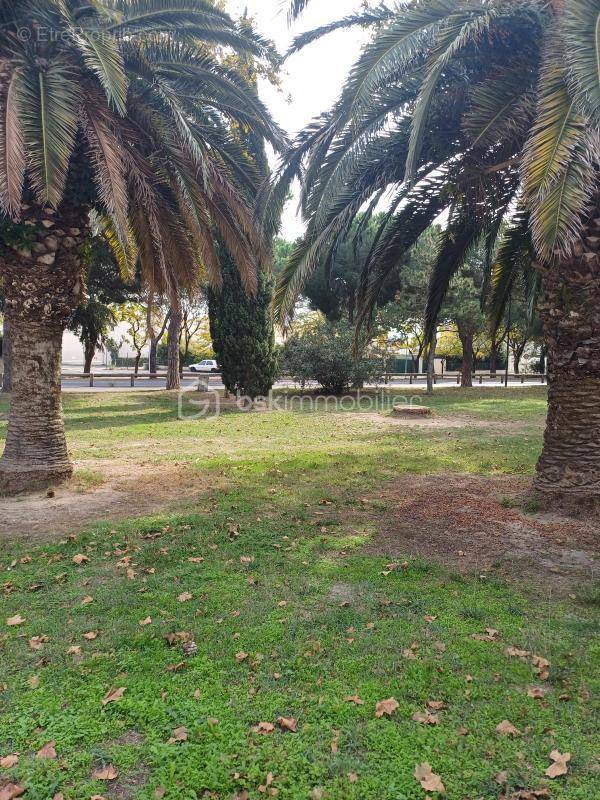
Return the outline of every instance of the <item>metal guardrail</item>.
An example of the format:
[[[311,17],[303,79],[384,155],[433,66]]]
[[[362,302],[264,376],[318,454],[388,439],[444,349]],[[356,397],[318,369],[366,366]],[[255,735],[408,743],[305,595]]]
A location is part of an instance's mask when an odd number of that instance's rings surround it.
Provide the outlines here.
[[[96,373],[75,373],[73,372],[61,373],[61,381],[76,380],[84,380],[89,382],[89,387],[95,387],[95,380],[102,381],[128,381],[131,387],[135,387],[136,383],[141,381],[148,380],[166,379],[167,372],[156,373],[140,372],[137,374],[130,372],[117,372],[107,371]],[[211,378],[220,378],[222,373],[213,373],[184,371],[181,375],[182,378],[193,378],[208,383]]]
[[[137,382],[166,378],[166,372],[154,373],[140,372],[136,375],[130,372],[108,372],[95,373],[62,373],[61,377],[63,381],[74,380],[84,380],[89,381],[89,386],[94,387],[96,381],[128,381],[131,387],[135,387]],[[482,385],[484,380],[493,381],[498,381],[500,385],[506,385],[507,380],[523,384],[527,381],[540,381],[542,385],[547,382],[547,375],[536,373],[508,373],[494,373],[473,373],[473,383]],[[382,376],[384,383],[388,384],[391,380],[399,380],[404,381],[411,385],[418,381],[427,380],[427,373],[387,373]],[[208,384],[212,378],[222,378],[221,373],[204,373],[185,371],[181,374],[182,379],[193,378]],[[455,382],[460,386],[462,373],[448,372],[434,374],[434,383]],[[293,380],[288,377],[282,376],[286,380]]]
[[[547,374],[533,373],[512,373],[498,372],[496,373],[473,373],[473,382],[482,385],[484,380],[498,380],[500,384],[506,385],[507,381],[514,381],[523,384],[527,381],[540,380],[541,384],[547,383]],[[427,373],[388,373],[383,376],[385,382],[388,383],[390,379],[402,379],[406,381],[411,385],[418,380],[427,380]],[[460,386],[462,373],[449,372],[447,373],[437,373],[433,376],[434,384],[445,381],[455,381]]]

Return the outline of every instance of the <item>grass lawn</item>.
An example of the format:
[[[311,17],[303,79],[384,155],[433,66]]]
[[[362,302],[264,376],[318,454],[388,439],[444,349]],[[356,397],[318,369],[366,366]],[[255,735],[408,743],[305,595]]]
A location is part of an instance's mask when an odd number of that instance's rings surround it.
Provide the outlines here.
[[[289,800],[421,800],[445,796],[423,788],[414,775],[416,765],[429,763],[451,799],[597,800],[600,777],[598,707],[600,660],[598,603],[591,580],[570,598],[556,599],[551,591],[475,573],[468,576],[408,555],[391,566],[384,549],[377,553],[377,534],[392,512],[379,492],[402,476],[459,473],[493,477],[531,475],[540,448],[545,408],[544,389],[439,390],[432,401],[439,422],[424,429],[392,424],[382,414],[289,411],[269,414],[225,414],[217,419],[188,422],[176,419],[173,399],[165,394],[66,395],[65,410],[70,446],[78,467],[73,504],[102,488],[107,463],[121,462],[137,472],[142,492],[145,470],[161,476],[176,498],[181,474],[203,478],[205,490],[192,506],[140,518],[97,521],[69,536],[9,537],[0,543],[0,760],[0,764],[0,799],[8,781],[25,788],[24,800],[91,800],[160,800],[252,800],[275,796]],[[551,779],[545,776],[551,750],[571,754],[567,774]],[[376,716],[377,702],[393,697],[398,705],[391,715]],[[0,399],[0,437],[5,435],[5,401]],[[511,736],[496,731],[505,719],[515,727]]]

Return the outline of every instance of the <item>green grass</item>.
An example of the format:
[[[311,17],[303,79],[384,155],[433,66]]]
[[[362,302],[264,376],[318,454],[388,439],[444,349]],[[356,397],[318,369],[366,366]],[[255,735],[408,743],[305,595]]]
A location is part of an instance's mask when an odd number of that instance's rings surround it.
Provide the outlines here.
[[[375,522],[357,523],[359,500],[402,471],[530,474],[540,447],[544,407],[543,390],[444,391],[432,402],[438,415],[467,415],[487,426],[419,432],[385,424],[375,415],[285,412],[280,414],[225,415],[216,421],[179,422],[166,395],[66,396],[64,405],[73,457],[85,461],[83,484],[94,485],[104,458],[143,458],[157,464],[176,462],[215,477],[225,473],[228,484],[188,513],[97,525],[77,537],[38,546],[6,541],[0,551],[0,757],[19,752],[18,766],[0,772],[0,785],[9,776],[27,786],[26,800],[47,800],[62,791],[65,800],[88,800],[93,796],[151,800],[160,786],[167,800],[230,799],[246,790],[251,800],[271,796],[300,800],[321,796],[329,800],[423,800],[425,793],[413,776],[416,763],[429,762],[445,783],[448,798],[495,800],[518,789],[550,785],[553,800],[597,799],[597,695],[600,684],[597,604],[591,588],[584,603],[558,603],[495,581],[464,578],[415,560],[385,576],[385,559],[364,555],[360,548],[373,535]],[[550,679],[541,683],[531,663],[504,654],[510,644],[550,660]],[[569,775],[550,782],[543,776],[552,749],[572,753]],[[252,730],[260,721],[275,723],[278,716],[295,717],[299,730],[260,735]],[[426,726],[410,720],[430,700],[444,701],[438,725]],[[185,656],[179,643],[169,647],[163,636],[180,630],[191,634],[198,647],[197,655]],[[392,717],[375,718],[375,703],[393,695],[400,705]],[[109,762],[120,772],[116,782],[95,781],[91,772]],[[495,733],[496,724],[508,718],[523,734],[513,740]],[[48,741],[56,741],[57,761],[36,759],[35,752]],[[100,704],[108,689],[127,688],[119,702]],[[188,741],[168,745],[173,729],[186,726]],[[544,701],[526,696],[530,685],[546,686]],[[474,640],[489,627],[500,631],[497,641]],[[49,637],[38,651],[28,645],[33,636]],[[26,621],[10,628],[4,620],[19,613]],[[508,769],[508,791],[494,779]],[[346,702],[344,697],[357,694],[365,705]],[[75,554],[85,554],[90,560],[77,567]],[[239,664],[235,655],[243,650],[250,656]],[[99,634],[92,642],[82,636],[90,630]],[[80,656],[66,653],[80,645]]]

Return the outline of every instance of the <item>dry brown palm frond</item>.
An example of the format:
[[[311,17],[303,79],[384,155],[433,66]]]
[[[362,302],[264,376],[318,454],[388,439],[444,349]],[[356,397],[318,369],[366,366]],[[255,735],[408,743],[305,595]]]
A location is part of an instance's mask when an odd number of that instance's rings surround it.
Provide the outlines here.
[[[25,150],[18,110],[18,71],[11,71],[7,64],[0,65],[0,207],[10,218],[19,218],[21,201],[26,164]]]
[[[119,136],[114,129],[114,118],[100,93],[90,89],[86,93],[86,101],[80,111],[82,128],[91,152],[94,171],[100,200],[113,221],[115,229],[122,244],[126,246],[129,238],[128,225],[128,209],[129,203],[124,169],[123,146]]]

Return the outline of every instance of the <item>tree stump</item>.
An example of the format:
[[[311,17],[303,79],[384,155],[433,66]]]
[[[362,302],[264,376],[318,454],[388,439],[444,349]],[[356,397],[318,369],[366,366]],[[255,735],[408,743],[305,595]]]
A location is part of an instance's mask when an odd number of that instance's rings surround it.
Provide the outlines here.
[[[431,416],[432,412],[432,409],[426,406],[410,405],[394,405],[392,412],[392,416],[396,417],[413,418]]]

